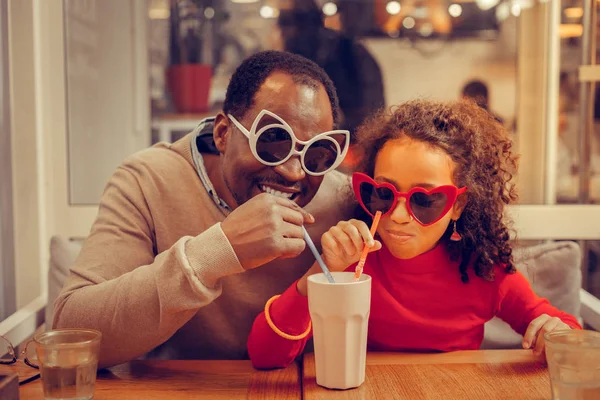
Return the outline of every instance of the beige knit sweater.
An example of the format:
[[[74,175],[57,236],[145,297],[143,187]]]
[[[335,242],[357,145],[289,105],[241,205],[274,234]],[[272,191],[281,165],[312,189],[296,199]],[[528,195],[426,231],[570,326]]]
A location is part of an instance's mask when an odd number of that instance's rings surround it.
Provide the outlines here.
[[[198,176],[193,163],[190,148],[191,134],[172,145],[160,144],[135,154],[121,165],[107,184],[101,201],[97,218],[56,304],[54,327],[84,327],[97,329],[103,333],[100,361],[102,367],[114,365],[142,356],[177,359],[246,359],[246,342],[253,320],[262,310],[269,297],[282,292],[311,266],[314,259],[308,248],[296,259],[277,260],[256,269],[244,272],[220,226],[225,216],[210,197]],[[327,175],[317,195],[306,208],[318,221],[307,229],[318,246],[322,232],[348,216],[354,206],[348,177],[333,171]]]

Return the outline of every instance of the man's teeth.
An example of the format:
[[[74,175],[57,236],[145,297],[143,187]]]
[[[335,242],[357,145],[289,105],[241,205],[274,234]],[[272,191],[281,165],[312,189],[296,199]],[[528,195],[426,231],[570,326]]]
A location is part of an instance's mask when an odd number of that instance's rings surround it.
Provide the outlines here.
[[[270,187],[263,185],[262,184],[261,189],[262,191],[280,197],[284,198],[289,199],[293,196],[293,193],[280,192]]]

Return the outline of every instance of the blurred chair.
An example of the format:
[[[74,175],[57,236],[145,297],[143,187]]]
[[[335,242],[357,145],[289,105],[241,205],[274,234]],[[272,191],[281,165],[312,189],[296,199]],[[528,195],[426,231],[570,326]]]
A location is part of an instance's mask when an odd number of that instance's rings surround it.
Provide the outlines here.
[[[45,312],[46,330],[51,329],[54,313],[54,301],[58,296],[69,274],[70,268],[74,263],[81,249],[82,241],[77,239],[71,240],[65,238],[61,236],[52,236],[50,243],[50,260],[48,274],[48,297]]]
[[[560,240],[600,240],[600,231],[597,224],[589,223],[598,219],[600,212],[599,206],[563,205],[519,205],[508,208],[506,213],[514,222],[514,229],[519,240],[558,240],[554,242],[548,242],[540,245],[514,249],[515,265],[530,281],[535,292],[539,295],[545,297],[556,307],[572,314],[590,328],[600,331],[600,300],[581,288],[581,250],[576,242],[557,241]],[[500,319],[492,319],[485,327],[485,334],[482,348],[501,348],[520,347],[521,337]]]
[[[513,251],[515,267],[529,280],[535,293],[548,299],[552,305],[563,311],[575,316],[581,321],[580,309],[581,303],[580,299],[581,281],[581,252],[580,247],[577,243],[569,241],[559,241],[546,243],[534,246],[518,248]],[[486,349],[501,348],[516,348],[521,347],[522,336],[513,331],[509,325],[498,318],[494,318],[485,325],[485,331],[484,340],[481,347]]]

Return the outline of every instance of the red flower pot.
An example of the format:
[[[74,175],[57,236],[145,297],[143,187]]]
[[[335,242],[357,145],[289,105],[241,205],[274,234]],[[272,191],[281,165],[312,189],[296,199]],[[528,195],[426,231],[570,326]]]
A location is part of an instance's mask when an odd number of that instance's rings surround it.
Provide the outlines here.
[[[167,71],[167,80],[174,104],[178,112],[183,113],[191,113],[207,111],[210,107],[209,102],[209,95],[212,77],[212,68],[210,65],[196,64],[182,64],[170,66]]]

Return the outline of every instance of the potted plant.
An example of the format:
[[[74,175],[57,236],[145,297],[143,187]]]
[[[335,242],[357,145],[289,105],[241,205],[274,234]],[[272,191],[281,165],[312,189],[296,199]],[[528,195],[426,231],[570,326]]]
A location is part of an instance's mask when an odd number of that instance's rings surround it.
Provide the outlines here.
[[[207,111],[210,107],[209,100],[213,69],[212,62],[212,48],[211,43],[205,43],[205,39],[210,41],[212,25],[211,20],[214,16],[214,9],[208,5],[209,0],[171,0],[170,9],[170,65],[167,71],[167,82],[176,110],[181,113],[191,113]],[[204,50],[208,47],[209,51]]]

